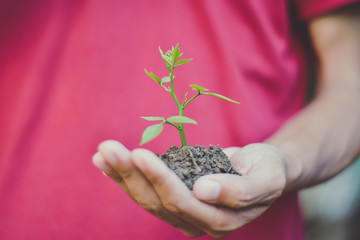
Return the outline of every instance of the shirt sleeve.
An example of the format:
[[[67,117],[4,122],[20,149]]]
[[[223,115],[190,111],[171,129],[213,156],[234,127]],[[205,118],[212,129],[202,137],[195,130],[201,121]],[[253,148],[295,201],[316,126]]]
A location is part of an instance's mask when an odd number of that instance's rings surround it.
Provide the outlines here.
[[[331,11],[347,5],[353,3],[359,3],[360,1],[360,0],[295,0],[297,5],[300,17],[305,20],[309,20],[310,19],[321,15]]]

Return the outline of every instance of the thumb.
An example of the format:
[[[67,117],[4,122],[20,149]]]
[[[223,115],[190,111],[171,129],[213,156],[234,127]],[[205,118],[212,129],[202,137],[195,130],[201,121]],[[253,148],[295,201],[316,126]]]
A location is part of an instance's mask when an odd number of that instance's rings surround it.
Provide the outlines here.
[[[250,176],[241,176],[226,174],[215,174],[201,177],[195,183],[193,189],[194,196],[200,200],[209,203],[228,207],[237,209],[252,206],[257,204],[266,205],[270,204],[281,195],[283,186],[275,186],[267,180]]]
[[[195,183],[193,189],[194,196],[200,200],[208,203],[226,206],[232,208],[242,208],[257,205],[268,205],[281,195],[286,183],[285,166],[283,156],[278,150],[271,146],[266,144],[250,144],[240,150],[235,152],[231,158],[231,162],[236,169],[241,169],[242,176],[227,174],[213,174],[204,176],[198,179]]]

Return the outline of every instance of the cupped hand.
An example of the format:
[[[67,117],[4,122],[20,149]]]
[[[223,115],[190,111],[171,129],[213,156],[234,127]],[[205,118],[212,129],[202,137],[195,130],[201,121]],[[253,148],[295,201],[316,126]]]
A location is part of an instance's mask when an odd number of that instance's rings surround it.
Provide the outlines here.
[[[115,141],[105,141],[99,145],[99,152],[94,155],[93,160],[94,164],[117,183],[130,197],[145,209],[166,222],[178,228],[186,235],[192,237],[200,236],[206,233],[216,238],[223,237],[227,235],[260,216],[282,193],[286,182],[284,157],[278,149],[270,145],[260,143],[248,145],[243,148],[235,147],[224,149],[236,170],[242,173],[242,176],[226,174],[216,174],[203,176],[195,182],[194,188],[191,192],[172,171],[153,153],[144,149],[136,149],[131,152],[120,143]]]

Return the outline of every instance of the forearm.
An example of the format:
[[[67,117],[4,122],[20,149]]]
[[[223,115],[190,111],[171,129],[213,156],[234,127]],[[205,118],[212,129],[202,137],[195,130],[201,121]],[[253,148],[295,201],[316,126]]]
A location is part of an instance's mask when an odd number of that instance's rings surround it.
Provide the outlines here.
[[[335,175],[354,161],[360,152],[360,108],[358,104],[360,101],[359,89],[350,88],[337,91],[324,91],[308,106],[304,110],[294,117],[266,142],[276,146],[285,153],[287,166],[287,180],[286,191],[303,188],[327,180]]]
[[[276,146],[286,154],[287,181],[286,191],[307,187],[331,178],[353,162],[360,153],[360,44],[360,31],[359,27],[360,21],[360,4],[354,4],[318,18],[310,22],[309,27],[319,64],[318,93],[314,101],[296,116],[291,119],[274,135],[267,142]]]

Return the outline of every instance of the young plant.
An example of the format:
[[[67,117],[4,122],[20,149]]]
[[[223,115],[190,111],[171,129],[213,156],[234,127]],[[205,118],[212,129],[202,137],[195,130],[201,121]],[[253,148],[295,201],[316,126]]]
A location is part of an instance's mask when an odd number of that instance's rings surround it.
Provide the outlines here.
[[[150,121],[160,121],[160,123],[147,127],[143,133],[142,138],[140,145],[148,142],[158,136],[162,132],[165,123],[174,127],[179,131],[181,139],[182,146],[187,146],[186,141],[184,129],[184,123],[197,124],[195,120],[184,116],[184,110],[193,100],[201,95],[207,95],[217,97],[234,103],[239,104],[239,103],[226,97],[216,93],[208,92],[207,93],[208,89],[195,84],[190,84],[189,86],[198,92],[195,95],[189,99],[187,98],[188,92],[186,93],[182,103],[179,100],[175,93],[174,88],[174,70],[175,68],[192,60],[193,59],[179,59],[184,54],[180,52],[178,44],[170,50],[169,50],[164,54],[160,47],[159,48],[160,53],[163,60],[168,70],[169,75],[162,78],[161,79],[152,72],[148,72],[145,68],[145,73],[152,79],[156,81],[164,90],[171,94],[171,95],[175,101],[179,111],[179,115],[170,117],[165,119],[164,117],[141,117],[144,119]],[[170,86],[165,86],[166,83],[170,83]]]

